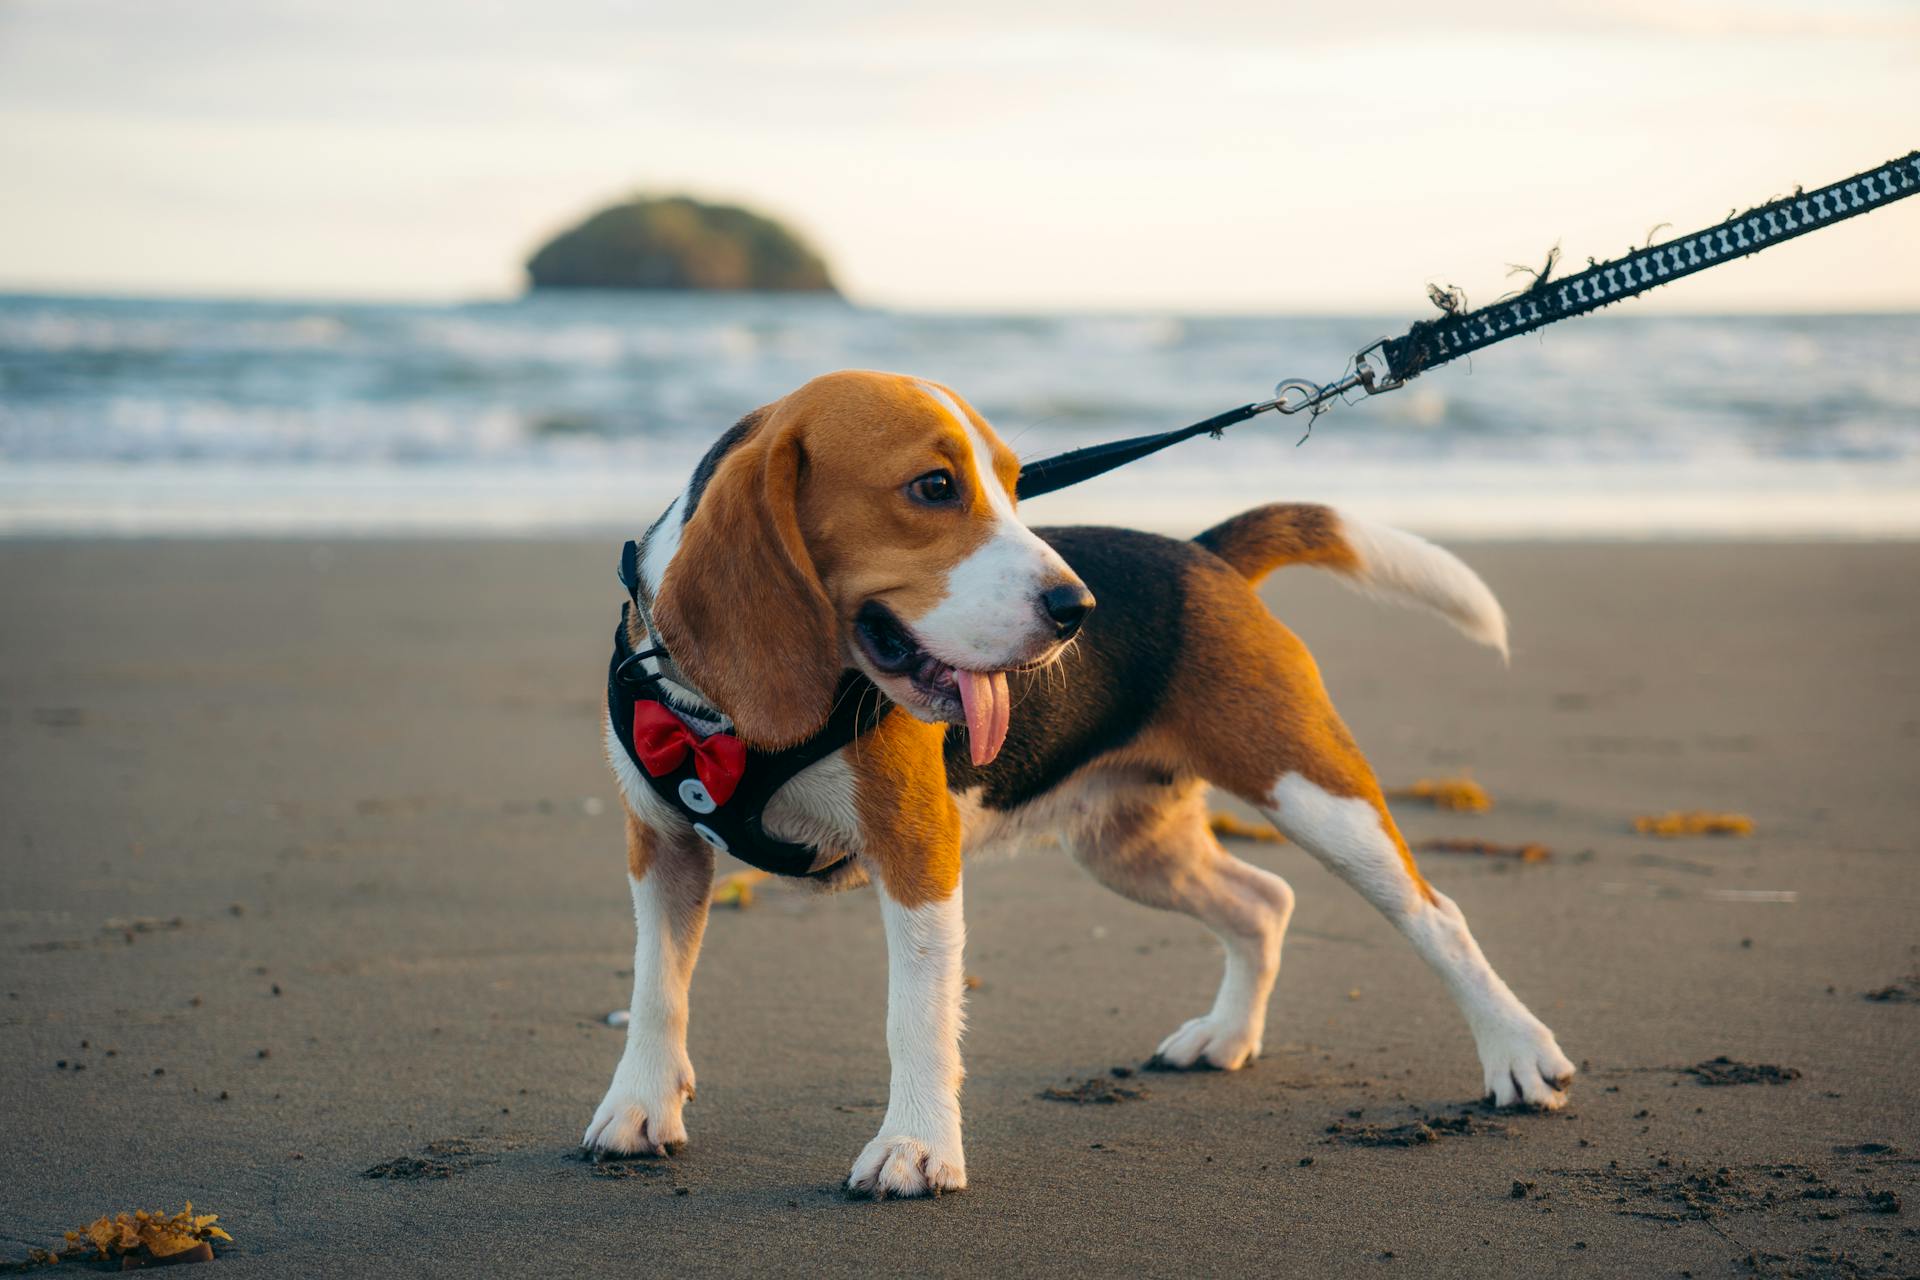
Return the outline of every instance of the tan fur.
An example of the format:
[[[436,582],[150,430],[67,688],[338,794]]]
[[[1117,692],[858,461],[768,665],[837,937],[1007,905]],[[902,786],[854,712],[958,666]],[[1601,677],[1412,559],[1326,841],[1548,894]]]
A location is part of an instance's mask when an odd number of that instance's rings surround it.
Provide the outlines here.
[[[805,422],[809,474],[799,498],[799,524],[843,624],[866,600],[879,600],[907,622],[917,620],[946,596],[948,573],[990,535],[994,516],[984,486],[997,482],[1010,495],[1018,474],[1018,462],[1002,444],[995,451],[996,476],[978,476],[971,443],[962,427],[913,379],[895,375],[842,373],[815,379],[772,408],[776,417]],[[971,500],[955,509],[919,507],[890,499],[915,478],[943,467]]]
[[[1168,785],[1139,782],[1118,792],[1103,812],[1103,821],[1069,840],[1074,858],[1103,885],[1145,906],[1188,914],[1208,927],[1238,959],[1238,980],[1245,984],[1244,1000],[1256,1015],[1240,1043],[1211,1045],[1210,1063],[1232,1070],[1258,1054],[1268,996],[1280,967],[1281,944],[1293,909],[1294,893],[1281,877],[1228,855],[1208,827],[1204,784],[1192,777]]]
[[[1292,894],[1273,888],[1276,878],[1229,856],[1207,827],[1204,786],[1196,777],[1169,784],[1139,784],[1120,793],[1125,797],[1112,803],[1093,838],[1074,842],[1074,856],[1106,885],[1145,905],[1183,911],[1217,924],[1226,931],[1255,937],[1264,933],[1264,913],[1248,909],[1249,898],[1236,890],[1252,884],[1251,901],[1290,907]],[[1236,881],[1234,890],[1223,889],[1221,881]]]
[[[823,376],[759,412],[757,425],[720,465],[682,535],[681,548],[655,603],[663,637],[682,669],[732,719],[744,739],[769,748],[804,738],[823,724],[844,659],[852,617],[865,600],[880,600],[907,621],[921,616],[946,596],[948,573],[989,536],[994,516],[984,486],[996,484],[1011,498],[1019,462],[975,414],[969,418],[992,445],[994,475],[981,476],[965,430],[911,377],[855,372]],[[896,714],[860,741],[853,754],[864,850],[891,896],[908,907],[946,897],[958,883],[960,837],[957,812],[943,785],[942,728]],[[970,501],[948,510],[895,501],[895,493],[920,475],[945,467]]]
[[[711,894],[716,856],[711,847],[690,834],[677,841],[668,839],[625,807],[624,803],[629,874],[636,880],[656,875],[672,908],[674,942],[690,974],[704,930]]]
[[[947,898],[959,883],[961,866],[961,828],[957,807],[946,787],[942,755],[943,729],[897,713],[861,739],[854,754],[857,809],[869,852],[887,894],[906,907]]]
[[[977,418],[972,420],[994,444],[994,476],[979,477],[966,431],[911,377],[848,371],[818,378],[753,415],[758,422],[721,462],[681,536],[680,549],[654,603],[662,638],[686,675],[734,721],[743,740],[773,749],[804,739],[824,724],[845,658],[851,619],[863,601],[879,600],[910,623],[945,598],[949,572],[990,535],[993,516],[983,486],[994,482],[1011,495],[1019,463]],[[952,508],[917,507],[893,499],[913,479],[942,467],[973,500]]]
[[[646,876],[653,862],[656,848],[660,841],[659,834],[633,814],[630,808],[626,808],[625,830],[628,868],[630,876],[637,880]]]
[[[767,416],[719,465],[696,512],[681,531],[681,546],[654,599],[654,616],[661,638],[687,677],[733,719],[743,740],[773,749],[805,739],[825,721],[839,676],[838,622],[795,516],[804,468],[802,424]]]
[[[1153,764],[1174,776],[1198,776],[1255,805],[1263,804],[1278,778],[1296,772],[1335,797],[1363,797],[1378,813],[1420,895],[1432,895],[1394,821],[1368,762],[1331,704],[1313,657],[1298,637],[1272,616],[1235,566],[1203,563],[1192,568],[1183,660],[1155,717],[1135,741],[1115,755],[1122,760]]]
[[[1295,564],[1313,564],[1338,572],[1353,572],[1360,567],[1360,559],[1342,536],[1338,516],[1331,508],[1318,504],[1269,504],[1244,512],[1205,531],[1193,540],[1225,561],[1250,582],[1256,582],[1278,568]]]

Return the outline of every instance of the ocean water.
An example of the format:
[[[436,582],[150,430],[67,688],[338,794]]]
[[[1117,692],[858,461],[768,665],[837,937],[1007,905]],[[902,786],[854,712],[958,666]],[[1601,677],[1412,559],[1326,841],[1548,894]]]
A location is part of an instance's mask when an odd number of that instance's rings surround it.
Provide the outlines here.
[[[1023,457],[1184,424],[1263,396],[1280,377],[1335,378],[1356,349],[1417,317],[928,314],[789,297],[606,295],[433,305],[0,297],[0,534],[536,533],[639,530],[670,499],[710,441],[743,413],[819,373],[849,366],[904,371],[946,382],[971,400]],[[1268,415],[1027,506],[1033,522],[1092,520],[1190,532],[1248,504],[1277,499],[1324,500],[1431,533],[1488,537],[1920,537],[1920,316],[1698,318],[1634,314],[1630,305],[1559,325],[1425,375],[1400,391],[1337,407],[1314,422]]]

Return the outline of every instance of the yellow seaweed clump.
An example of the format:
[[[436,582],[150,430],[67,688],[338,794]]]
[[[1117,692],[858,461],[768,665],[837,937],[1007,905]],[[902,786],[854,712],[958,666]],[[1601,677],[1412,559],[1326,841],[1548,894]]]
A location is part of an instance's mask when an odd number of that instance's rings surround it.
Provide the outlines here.
[[[100,1217],[81,1229],[65,1232],[66,1248],[54,1251],[32,1250],[30,1263],[49,1265],[92,1258],[105,1262],[118,1258],[124,1266],[153,1265],[167,1260],[180,1261],[212,1260],[212,1241],[231,1242],[232,1236],[216,1225],[218,1214],[195,1214],[190,1201],[181,1212],[171,1215],[143,1210]],[[184,1256],[198,1252],[199,1259]]]
[[[1636,833],[1668,838],[1703,835],[1750,836],[1756,829],[1752,819],[1743,814],[1702,811],[1674,811],[1663,814],[1638,816],[1634,820],[1633,826]]]
[[[1276,844],[1285,843],[1285,837],[1269,826],[1253,824],[1227,812],[1217,811],[1209,815],[1208,825],[1214,835],[1223,838],[1236,838]]]
[[[1505,844],[1475,839],[1433,838],[1422,841],[1414,847],[1417,851],[1462,854],[1498,858],[1511,858],[1527,864],[1551,860],[1552,852],[1546,845],[1535,842],[1516,844]]]
[[[1484,812],[1493,808],[1493,800],[1486,790],[1470,778],[1421,779],[1407,787],[1388,792],[1389,797],[1425,800],[1437,808],[1451,811],[1472,812]]]
[[[714,883],[711,902],[713,906],[745,910],[754,904],[754,885],[769,878],[769,872],[750,870],[722,876]]]

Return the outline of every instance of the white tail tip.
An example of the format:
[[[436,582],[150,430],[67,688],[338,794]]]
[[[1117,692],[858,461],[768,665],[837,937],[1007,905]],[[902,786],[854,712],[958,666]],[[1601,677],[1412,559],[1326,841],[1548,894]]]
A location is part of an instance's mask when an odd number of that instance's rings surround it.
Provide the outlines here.
[[[1428,609],[1440,615],[1469,637],[1498,651],[1504,661],[1509,659],[1507,617],[1491,590],[1477,574],[1450,552],[1406,531],[1357,519],[1342,512],[1339,517],[1344,538],[1361,563],[1349,579],[1368,593]]]

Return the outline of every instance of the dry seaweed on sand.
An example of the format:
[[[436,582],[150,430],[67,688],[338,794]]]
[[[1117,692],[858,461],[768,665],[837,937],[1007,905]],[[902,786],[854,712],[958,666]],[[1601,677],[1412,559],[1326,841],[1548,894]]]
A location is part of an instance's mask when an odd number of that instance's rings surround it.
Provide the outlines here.
[[[463,1138],[436,1139],[422,1147],[419,1155],[404,1155],[381,1162],[361,1172],[361,1178],[380,1180],[413,1181],[447,1179],[471,1169],[479,1164],[492,1163],[492,1159],[482,1155],[472,1142]]]
[[[362,1172],[361,1177],[369,1179],[386,1179],[402,1181],[412,1181],[449,1178],[461,1168],[451,1162],[412,1156],[400,1156],[375,1164]]]
[[[1338,1120],[1327,1127],[1328,1140],[1356,1146],[1375,1147],[1408,1147],[1430,1145],[1450,1136],[1510,1135],[1512,1131],[1509,1125],[1487,1118],[1485,1113],[1469,1108],[1464,1108],[1455,1115],[1426,1115],[1399,1125],[1359,1124]]]
[[[624,1180],[664,1177],[672,1172],[674,1166],[658,1160],[589,1160],[590,1176],[603,1179]]]
[[[1285,837],[1270,826],[1252,823],[1224,811],[1216,811],[1209,815],[1208,826],[1216,837],[1243,839],[1276,844],[1286,843]]]
[[[750,870],[730,874],[719,878],[712,887],[711,904],[716,907],[729,907],[744,911],[752,906],[754,898],[753,886],[769,878],[769,872]]]
[[[1813,1166],[1789,1162],[1731,1165],[1697,1164],[1663,1154],[1641,1168],[1625,1168],[1617,1160],[1602,1168],[1548,1170],[1567,1193],[1610,1206],[1620,1216],[1669,1221],[1706,1221],[1737,1213],[1773,1213],[1805,1221],[1829,1221],[1852,1215],[1898,1214],[1903,1209],[1897,1192],[1871,1184],[1841,1185]]]
[[[1801,1077],[1799,1069],[1771,1064],[1752,1064],[1735,1061],[1723,1054],[1712,1059],[1679,1069],[1681,1073],[1694,1076],[1703,1086],[1721,1086],[1762,1083],[1767,1084],[1783,1084]]]
[[[1462,812],[1484,812],[1493,808],[1493,800],[1486,790],[1469,777],[1435,779],[1423,778],[1406,787],[1392,790],[1386,793],[1391,798],[1424,800],[1437,809]]]
[[[1894,983],[1862,993],[1862,998],[1871,1002],[1884,1003],[1899,1003],[1920,1002],[1920,973],[1913,973]]]
[[[1636,833],[1667,838],[1707,835],[1745,837],[1753,834],[1755,829],[1752,819],[1742,814],[1695,810],[1691,811],[1672,811],[1664,814],[1639,816],[1634,819],[1633,828]]]
[[[1071,1080],[1064,1086],[1055,1086],[1042,1090],[1037,1096],[1042,1099],[1084,1105],[1108,1105],[1145,1099],[1150,1093],[1145,1087],[1123,1083],[1121,1079],[1108,1077],[1093,1077],[1082,1080]]]
[[[1528,863],[1543,862],[1551,859],[1553,853],[1547,846],[1534,842],[1519,844],[1505,844],[1477,839],[1457,838],[1432,838],[1418,842],[1415,846],[1416,851],[1474,855],[1495,858],[1506,858]]]
[[[65,1233],[65,1248],[31,1251],[28,1266],[53,1265],[69,1262],[119,1262],[122,1269],[214,1260],[212,1242],[231,1242],[232,1236],[216,1225],[218,1214],[195,1214],[190,1200],[182,1211],[172,1215],[144,1210],[101,1216],[88,1225]]]

